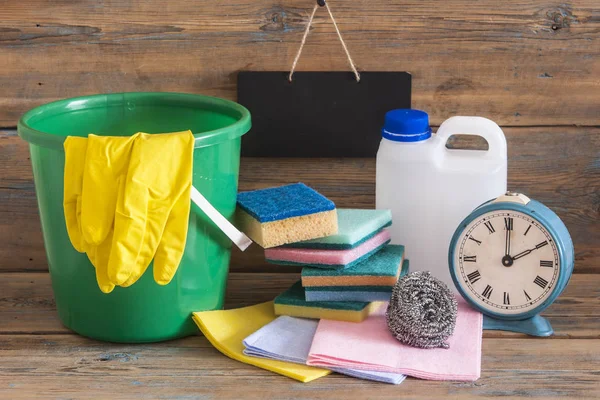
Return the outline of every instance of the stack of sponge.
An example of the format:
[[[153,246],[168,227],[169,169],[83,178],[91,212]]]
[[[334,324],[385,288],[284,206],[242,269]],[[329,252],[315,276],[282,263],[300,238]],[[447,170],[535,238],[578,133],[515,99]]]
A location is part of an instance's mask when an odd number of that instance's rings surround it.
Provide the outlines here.
[[[384,228],[391,225],[391,212],[387,210],[374,210],[340,209],[337,211],[338,225],[338,231],[328,236],[300,242],[265,250],[265,256],[268,262],[281,265],[295,265],[326,269],[346,269],[357,265],[366,260],[390,242],[390,232]]]
[[[388,245],[371,257],[351,268],[331,270],[307,267],[302,269],[302,285],[305,290],[306,301],[388,301],[393,287],[399,278],[407,273],[408,267],[408,260],[404,260],[404,246]]]
[[[389,300],[393,286],[399,278],[408,272],[408,260],[404,260],[404,246],[390,245],[390,234],[386,227],[391,225],[391,212],[386,210],[337,209],[333,202],[302,183],[279,187],[239,193],[237,217],[239,226],[244,232],[265,249],[265,257],[268,262],[280,265],[294,265],[303,267],[301,280],[275,299],[275,314],[320,319],[329,319],[360,322],[379,307],[379,302]]]

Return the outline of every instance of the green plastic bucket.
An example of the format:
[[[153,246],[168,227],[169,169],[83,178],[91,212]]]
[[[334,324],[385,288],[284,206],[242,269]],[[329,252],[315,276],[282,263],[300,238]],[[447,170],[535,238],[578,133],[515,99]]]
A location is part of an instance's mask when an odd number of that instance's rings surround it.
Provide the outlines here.
[[[18,125],[19,135],[29,143],[40,217],[54,295],[59,316],[65,326],[82,335],[111,342],[155,342],[187,336],[198,332],[190,317],[193,311],[221,309],[223,305],[230,255],[231,242],[205,215],[198,207],[192,204],[185,252],[175,277],[168,285],[160,286],[153,281],[152,265],[137,283],[128,288],[116,287],[111,294],[103,294],[97,286],[94,268],[85,254],[78,253],[72,246],[67,233],[63,209],[63,187],[65,155],[62,143],[67,136],[86,136],[90,133],[101,135],[126,136],[139,132],[156,133],[192,130],[196,138],[194,155],[193,184],[227,219],[233,216],[236,200],[241,138],[251,127],[249,111],[237,103],[221,99],[191,94],[169,93],[123,93],[72,98],[43,105],[24,114]]]

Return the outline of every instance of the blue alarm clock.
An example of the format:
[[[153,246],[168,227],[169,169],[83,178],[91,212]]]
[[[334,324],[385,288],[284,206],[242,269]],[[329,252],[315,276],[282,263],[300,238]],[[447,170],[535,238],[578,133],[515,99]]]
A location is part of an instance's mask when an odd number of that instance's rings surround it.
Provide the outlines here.
[[[542,204],[522,194],[509,192],[478,207],[458,226],[451,240],[448,257],[451,276],[457,289],[467,302],[484,314],[484,329],[505,330],[524,333],[535,336],[550,336],[554,332],[549,322],[538,314],[546,308],[562,293],[572,274],[574,266],[574,246],[566,226],[554,212]]]

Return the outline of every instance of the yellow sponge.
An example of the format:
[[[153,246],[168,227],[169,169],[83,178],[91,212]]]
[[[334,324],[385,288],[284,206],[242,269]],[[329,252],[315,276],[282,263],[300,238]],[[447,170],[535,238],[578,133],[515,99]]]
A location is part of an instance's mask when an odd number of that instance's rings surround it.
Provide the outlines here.
[[[276,315],[284,315],[301,318],[324,319],[354,322],[361,322],[381,306],[382,302],[369,302],[335,301],[330,302],[320,301],[307,302],[305,299],[305,294],[300,280],[274,300],[274,311]]]
[[[245,212],[239,207],[236,212],[236,219],[239,229],[246,233],[251,239],[264,248],[269,248],[314,238],[332,235],[337,233],[337,215],[336,210],[328,211],[270,222],[261,223]]]
[[[381,305],[381,302],[374,302],[368,303],[366,307],[359,311],[339,310],[307,306],[296,306],[280,304],[275,304],[274,309],[276,315],[283,315],[301,318],[316,319],[323,319],[344,321],[353,322],[362,322]],[[314,304],[318,302],[310,302]]]
[[[337,214],[334,203],[316,191],[301,183],[240,193],[238,193],[236,218],[239,228],[260,245],[264,248],[276,247],[285,244],[329,236],[337,233],[338,229]]]

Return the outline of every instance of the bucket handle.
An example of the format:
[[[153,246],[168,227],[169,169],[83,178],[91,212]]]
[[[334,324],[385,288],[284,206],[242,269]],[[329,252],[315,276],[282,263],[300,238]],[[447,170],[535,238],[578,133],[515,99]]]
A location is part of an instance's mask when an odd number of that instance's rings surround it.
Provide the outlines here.
[[[216,209],[210,203],[193,185],[191,191],[191,199],[228,238],[242,251],[246,250],[253,242],[242,232],[240,231],[232,224]]]

